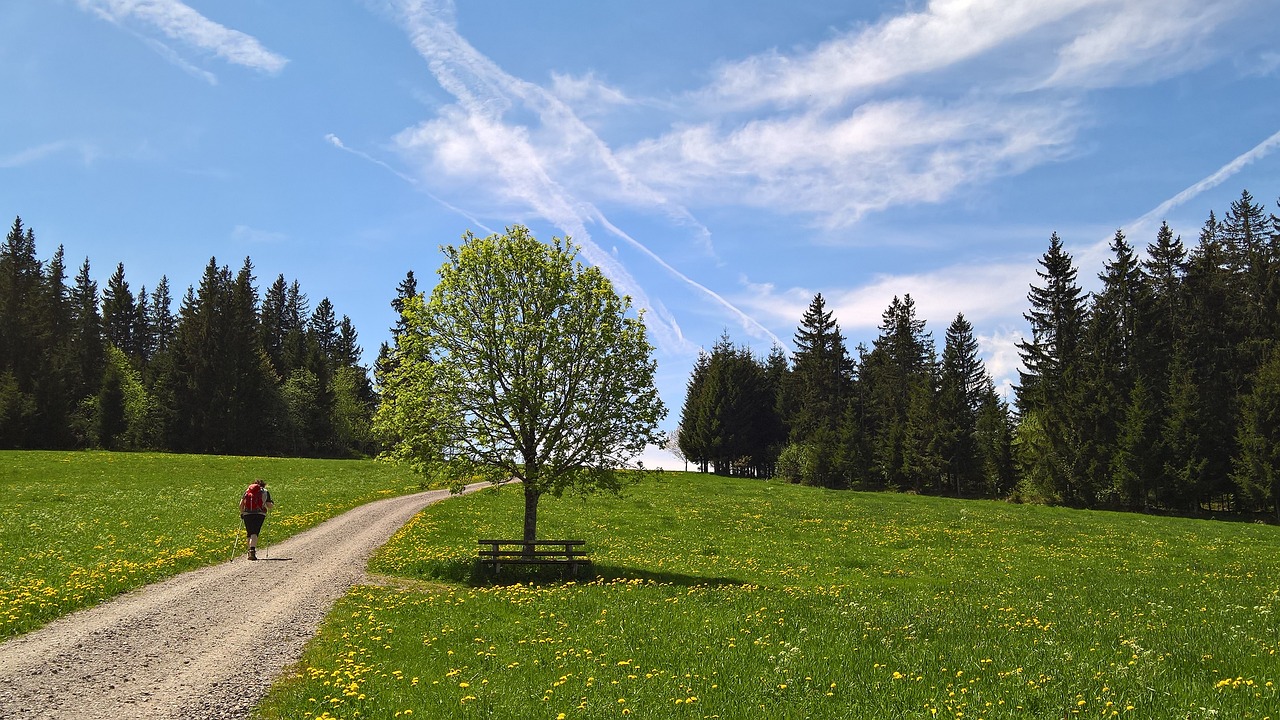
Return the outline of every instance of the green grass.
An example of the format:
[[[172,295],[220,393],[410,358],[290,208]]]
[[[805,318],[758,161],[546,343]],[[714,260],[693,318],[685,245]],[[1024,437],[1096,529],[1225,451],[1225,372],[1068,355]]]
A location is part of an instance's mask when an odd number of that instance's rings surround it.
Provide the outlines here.
[[[256,476],[266,479],[277,505],[264,530],[263,539],[271,544],[372,499],[417,490],[420,479],[403,470],[370,461],[313,460],[120,453],[0,451],[0,640],[33,629],[69,612],[182,571],[228,560],[233,544],[243,552],[243,530],[236,507],[246,485]]]
[[[406,578],[399,588],[362,585],[339,602],[293,676],[278,685],[258,712],[265,718],[826,718],[1280,718],[1280,528],[899,495],[835,492],[757,481],[668,473],[615,498],[543,500],[539,536],[587,538],[599,577],[580,581],[489,584],[473,573],[477,537],[519,537],[522,497],[518,488],[480,493],[429,507],[374,557],[370,570]]]

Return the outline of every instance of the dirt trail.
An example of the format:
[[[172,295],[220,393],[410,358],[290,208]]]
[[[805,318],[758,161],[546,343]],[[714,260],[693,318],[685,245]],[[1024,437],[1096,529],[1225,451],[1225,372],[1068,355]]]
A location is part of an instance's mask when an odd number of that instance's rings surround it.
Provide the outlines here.
[[[77,720],[129,718],[245,718],[285,667],[295,662],[335,600],[363,578],[368,556],[423,507],[448,497],[448,491],[433,491],[369,503],[265,550],[269,558],[251,563],[242,555],[232,562],[194,571],[119,597],[103,605],[67,616],[39,630],[0,644],[0,718],[73,718]],[[482,483],[468,487],[469,492],[488,485]]]

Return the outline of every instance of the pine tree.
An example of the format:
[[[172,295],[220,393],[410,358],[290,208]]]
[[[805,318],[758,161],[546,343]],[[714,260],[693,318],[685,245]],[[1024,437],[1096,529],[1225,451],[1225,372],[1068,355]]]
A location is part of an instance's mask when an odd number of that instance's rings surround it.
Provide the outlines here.
[[[14,222],[0,249],[0,447],[38,447],[46,445],[47,418],[41,391],[42,365],[51,340],[51,321],[42,263],[37,259],[34,232],[24,226],[19,216]]]
[[[247,256],[226,293],[226,300],[218,323],[223,329],[223,367],[219,379],[223,392],[229,401],[229,414],[225,431],[230,451],[239,454],[262,454],[273,449],[277,388],[278,380],[266,354],[261,348],[258,321],[258,298],[251,259]]]
[[[710,438],[715,431],[710,424],[705,390],[710,370],[710,355],[703,350],[699,355],[686,386],[686,397],[682,407],[678,438],[678,445],[684,456],[698,465],[701,472],[707,472],[710,459]]]
[[[994,384],[988,375],[985,386],[980,394],[981,400],[975,427],[976,442],[984,471],[983,494],[990,497],[1003,497],[1015,489],[1016,473],[1014,459],[1014,427],[1007,404],[996,391]]]
[[[72,396],[79,400],[97,395],[104,369],[102,322],[99,312],[97,283],[90,277],[90,260],[86,257],[76,277],[70,296],[73,329],[72,334],[72,350],[74,366]]]
[[[338,326],[338,331],[334,349],[334,358],[339,366],[354,367],[359,366],[362,354],[362,349],[358,343],[358,334],[351,320],[347,315],[343,315],[342,319]]]
[[[1268,282],[1272,271],[1271,242],[1271,223],[1263,205],[1255,202],[1248,190],[1243,190],[1240,198],[1232,203],[1221,224],[1220,239],[1223,244],[1228,268],[1236,275],[1242,277],[1241,290],[1247,309],[1245,313],[1252,334],[1260,336],[1272,321],[1262,303],[1267,294]]]
[[[971,325],[962,314],[958,314],[947,329],[938,385],[937,410],[937,438],[942,474],[946,479],[946,487],[942,490],[953,492],[960,496],[982,491],[985,470],[979,451],[977,436],[977,422],[985,400],[984,394],[990,382],[978,354],[978,345]]]
[[[1137,373],[1135,351],[1141,341],[1141,312],[1147,305],[1147,292],[1137,258],[1122,231],[1117,230],[1111,244],[1112,256],[1099,276],[1103,287],[1094,297],[1086,324],[1083,373],[1081,377],[1084,411],[1082,439],[1085,468],[1081,493],[1090,505],[1096,500],[1110,502],[1114,484],[1112,480],[1113,461],[1119,429],[1124,423]]]
[[[789,427],[789,435],[793,442],[803,442],[820,429],[834,432],[839,427],[850,391],[853,368],[838,325],[834,319],[832,311],[827,310],[823,296],[819,293],[813,299],[803,316],[794,338],[796,350],[793,355],[792,369],[784,395],[784,416]]]
[[[260,312],[260,322],[262,345],[277,375],[281,377],[288,377],[292,369],[285,362],[285,338],[287,331],[286,308],[288,296],[288,285],[283,274],[279,274],[264,294]]]
[[[1239,302],[1238,275],[1232,274],[1228,248],[1222,237],[1222,229],[1212,211],[1201,232],[1198,244],[1191,254],[1185,280],[1187,306],[1182,354],[1190,372],[1186,378],[1171,378],[1171,382],[1188,382],[1194,385],[1195,406],[1187,409],[1197,417],[1187,427],[1197,430],[1198,437],[1183,439],[1184,446],[1196,448],[1195,465],[1203,467],[1199,473],[1184,473],[1182,485],[1197,495],[1187,499],[1193,510],[1208,502],[1227,497],[1235,489],[1229,478],[1235,447],[1239,389],[1246,385],[1248,371],[1244,354],[1247,336],[1247,319]],[[1191,462],[1184,458],[1184,468]]]
[[[1234,464],[1233,477],[1240,489],[1260,507],[1273,509],[1280,522],[1280,348],[1276,348],[1254,377],[1251,392],[1241,399],[1241,420],[1237,438],[1241,451]]]
[[[109,279],[103,293],[102,314],[106,340],[133,358],[138,355],[133,333],[137,323],[135,315],[137,310],[135,298],[126,280],[123,263],[119,263],[115,271]]]
[[[162,276],[156,287],[152,292],[149,309],[150,317],[148,321],[153,337],[153,354],[164,353],[168,349],[176,331],[176,320],[172,312],[172,302],[167,276]]]
[[[281,331],[283,335],[283,366],[291,371],[305,366],[309,363],[311,350],[309,346],[310,339],[307,332],[307,323],[310,313],[309,301],[307,295],[301,292],[299,282],[295,279],[289,286],[281,319]]]
[[[45,344],[36,397],[40,408],[43,424],[41,444],[48,447],[65,447],[73,444],[74,439],[70,431],[70,421],[75,403],[73,392],[75,381],[75,366],[72,348],[72,318],[66,276],[64,248],[60,245],[45,266],[43,288],[43,297],[38,301],[42,308]]]
[[[139,367],[145,367],[150,361],[156,351],[155,333],[151,325],[152,314],[149,303],[149,297],[145,284],[139,288],[136,300],[134,317],[135,323],[132,333],[138,354]]]
[[[908,453],[923,452],[920,448],[908,448],[906,442],[921,442],[909,434],[908,417],[912,403],[912,391],[926,379],[932,388],[934,347],[931,335],[924,330],[925,322],[916,318],[914,301],[909,294],[900,298],[895,296],[882,316],[880,332],[861,370],[860,380],[865,387],[873,476],[878,484],[891,487],[916,487],[923,481],[920,477],[911,475],[915,462]],[[917,406],[924,401],[917,399]]]
[[[1159,428],[1156,415],[1156,406],[1144,377],[1138,376],[1128,395],[1122,423],[1118,426],[1114,450],[1110,457],[1110,475],[1113,480],[1114,493],[1120,505],[1131,510],[1148,511],[1152,482],[1162,474],[1162,457],[1151,450],[1157,442]]]
[[[330,359],[334,358],[338,342],[338,327],[333,305],[326,296],[319,302],[311,316],[308,325],[308,331],[311,335],[318,349],[325,357]]]
[[[390,304],[395,313],[396,323],[390,328],[391,340],[390,344],[385,343],[381,346],[379,354],[374,366],[375,380],[380,387],[384,386],[383,378],[388,377],[394,370],[397,364],[396,355],[402,334],[406,331],[407,325],[403,316],[403,312],[406,300],[418,294],[416,278],[412,270],[408,270],[404,280],[397,285],[397,292]]]
[[[1031,436],[1040,440],[1023,444],[1030,451],[1028,474],[1040,484],[1039,493],[1075,505],[1088,504],[1092,499],[1087,494],[1083,440],[1085,419],[1081,392],[1082,348],[1086,311],[1081,289],[1076,282],[1077,271],[1058,235],[1053,233],[1048,251],[1042,256],[1037,274],[1045,285],[1031,287],[1028,296],[1031,308],[1024,316],[1031,325],[1031,339],[1019,342],[1018,347],[1024,370],[1020,370],[1020,384],[1017,390],[1017,402],[1022,417],[1037,427]]]

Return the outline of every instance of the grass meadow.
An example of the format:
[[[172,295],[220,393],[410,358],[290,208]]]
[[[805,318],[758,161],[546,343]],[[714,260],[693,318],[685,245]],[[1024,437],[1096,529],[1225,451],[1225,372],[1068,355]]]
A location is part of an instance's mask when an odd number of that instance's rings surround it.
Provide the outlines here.
[[[228,561],[233,546],[243,553],[243,530],[236,507],[247,483],[255,477],[266,479],[277,505],[264,530],[263,539],[268,545],[372,499],[418,490],[419,478],[406,471],[370,461],[305,460],[133,453],[4,451],[0,453],[0,640],[30,630],[55,618],[123,592],[196,567]]]
[[[385,585],[359,586],[338,604],[301,662],[257,711],[264,718],[726,718],[1280,718],[1280,527],[897,495],[838,492],[759,481],[667,472],[633,487],[622,497],[543,499],[539,536],[586,538],[595,563],[592,575],[575,581],[508,579],[496,584],[474,574],[477,537],[519,537],[522,497],[518,487],[483,492],[428,507],[375,556],[369,569],[389,577]]]

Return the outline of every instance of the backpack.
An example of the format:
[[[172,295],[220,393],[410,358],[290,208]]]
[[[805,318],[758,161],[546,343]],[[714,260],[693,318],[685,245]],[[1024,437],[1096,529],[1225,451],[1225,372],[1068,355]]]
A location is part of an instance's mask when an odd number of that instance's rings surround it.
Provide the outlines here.
[[[254,483],[247,488],[243,497],[240,505],[242,512],[251,513],[265,513],[264,493],[261,485]]]

